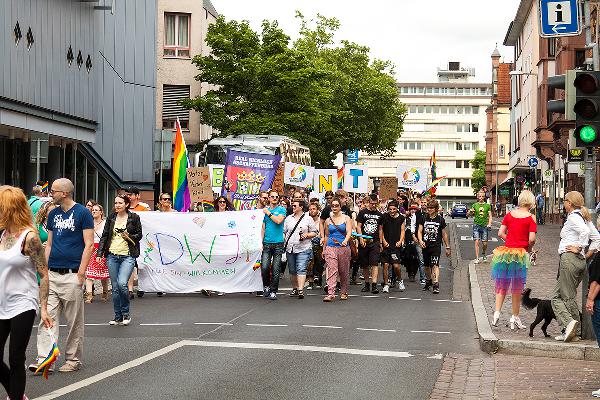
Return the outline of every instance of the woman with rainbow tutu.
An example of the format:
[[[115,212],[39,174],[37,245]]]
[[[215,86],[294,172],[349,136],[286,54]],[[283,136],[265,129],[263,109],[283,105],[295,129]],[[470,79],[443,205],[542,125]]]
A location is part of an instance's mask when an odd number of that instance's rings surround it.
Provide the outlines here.
[[[519,317],[521,295],[526,281],[527,270],[530,264],[529,252],[535,243],[536,238],[537,226],[533,216],[530,211],[535,205],[535,197],[529,190],[523,190],[518,198],[518,207],[505,216],[498,233],[498,237],[505,240],[505,245],[498,247],[494,250],[491,265],[492,277],[495,281],[496,296],[495,309],[492,324],[497,327],[501,309],[507,294],[510,290],[512,297],[512,315],[509,322],[511,330],[527,328],[522,323]]]

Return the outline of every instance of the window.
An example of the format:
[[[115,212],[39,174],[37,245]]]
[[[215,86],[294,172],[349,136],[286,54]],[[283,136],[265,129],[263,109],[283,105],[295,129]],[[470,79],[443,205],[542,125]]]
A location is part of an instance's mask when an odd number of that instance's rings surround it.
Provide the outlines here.
[[[503,144],[499,146],[499,156],[500,158],[504,158],[505,156],[505,144],[504,146]]]
[[[20,40],[22,37],[22,33],[20,27],[18,20],[13,30],[14,35],[15,45],[18,45]]]
[[[426,94],[432,94],[433,92],[433,88],[429,87],[427,88],[426,89]]]
[[[471,149],[474,150],[478,150],[479,148],[479,143],[477,142],[472,142],[471,145]]]
[[[575,67],[576,69],[580,68],[584,68],[586,64],[585,63],[586,56],[585,54],[585,50],[576,50],[575,53]]]
[[[165,13],[165,33],[163,54],[167,57],[186,58],[190,58],[190,30],[189,28],[190,14],[179,14]]]
[[[465,178],[464,180],[463,178],[463,185],[464,187],[468,187],[472,186],[470,184],[470,179]]]
[[[447,183],[447,186],[453,186],[453,178],[448,178],[446,179]]]
[[[458,178],[456,178],[455,181],[455,186],[460,187],[462,187],[462,179]]]
[[[463,144],[459,142],[457,142],[456,145],[456,150],[463,150]]]
[[[460,160],[456,160],[456,168],[461,168],[462,166],[462,161]]]
[[[479,112],[479,107],[477,106],[472,106],[472,114],[478,114]]]
[[[548,50],[548,57],[555,57],[556,55],[556,39],[554,38],[549,38],[548,40],[547,38]]]
[[[471,132],[478,132],[478,124],[471,124]]]
[[[188,120],[189,122],[189,110],[185,109],[180,103],[181,100],[190,98],[190,87],[186,85],[163,85],[163,102],[162,119],[163,123],[162,125],[164,129],[174,129],[175,120],[179,117],[182,129],[189,129]]]
[[[463,168],[470,168],[470,161],[468,160],[463,160]]]

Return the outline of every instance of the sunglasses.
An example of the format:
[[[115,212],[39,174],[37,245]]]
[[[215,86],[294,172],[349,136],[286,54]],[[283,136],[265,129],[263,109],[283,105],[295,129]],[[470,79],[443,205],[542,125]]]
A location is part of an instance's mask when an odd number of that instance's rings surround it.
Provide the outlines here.
[[[161,198],[161,200],[169,201],[172,199],[169,197],[165,197]]]
[[[227,201],[221,200],[219,201],[218,202],[218,203],[223,204],[227,203],[225,202]]]
[[[340,204],[332,204],[331,206],[332,208],[335,207],[340,207]]]
[[[269,196],[269,198],[276,199],[280,198],[278,197],[280,196]]]

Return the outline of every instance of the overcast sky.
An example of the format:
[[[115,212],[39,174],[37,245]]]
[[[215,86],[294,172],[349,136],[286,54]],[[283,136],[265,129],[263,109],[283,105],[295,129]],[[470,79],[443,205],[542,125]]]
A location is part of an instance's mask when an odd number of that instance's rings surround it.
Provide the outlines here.
[[[339,0],[211,0],[217,11],[227,19],[248,20],[253,28],[258,30],[263,19],[277,20],[285,32],[294,38],[300,26],[294,16],[297,9],[308,18],[319,13],[327,17],[337,17],[342,25],[335,38],[348,40],[370,47],[372,57],[393,61],[396,67],[396,79],[401,82],[431,82],[437,80],[437,67],[445,67],[448,61],[460,61],[463,66],[476,68],[476,82],[491,82],[491,55],[497,42],[505,62],[512,61],[512,48],[501,46],[510,22],[516,13],[520,0],[373,0],[367,1]]]

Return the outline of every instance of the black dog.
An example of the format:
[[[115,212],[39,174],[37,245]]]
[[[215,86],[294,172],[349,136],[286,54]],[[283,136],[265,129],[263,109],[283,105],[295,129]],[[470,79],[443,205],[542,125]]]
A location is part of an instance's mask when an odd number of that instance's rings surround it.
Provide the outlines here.
[[[545,337],[549,337],[546,330],[552,320],[556,318],[555,314],[552,308],[550,300],[544,300],[536,298],[530,298],[531,288],[526,288],[522,294],[522,300],[521,302],[524,307],[530,310],[537,307],[537,315],[535,320],[530,326],[530,331],[529,336],[533,338],[533,331],[536,326],[544,319],[544,322],[541,328],[545,336]]]

